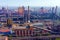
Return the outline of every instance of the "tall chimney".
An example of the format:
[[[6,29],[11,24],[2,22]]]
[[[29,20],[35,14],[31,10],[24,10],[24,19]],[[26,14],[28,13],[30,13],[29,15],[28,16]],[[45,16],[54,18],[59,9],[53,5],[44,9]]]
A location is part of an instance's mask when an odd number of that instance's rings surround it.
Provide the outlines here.
[[[58,9],[57,5],[55,9],[55,15],[57,12],[57,7]]]
[[[28,5],[28,22],[30,22],[30,10]]]
[[[44,13],[44,9],[45,8],[41,7],[41,13]]]
[[[52,13],[54,13],[54,7],[52,7]]]

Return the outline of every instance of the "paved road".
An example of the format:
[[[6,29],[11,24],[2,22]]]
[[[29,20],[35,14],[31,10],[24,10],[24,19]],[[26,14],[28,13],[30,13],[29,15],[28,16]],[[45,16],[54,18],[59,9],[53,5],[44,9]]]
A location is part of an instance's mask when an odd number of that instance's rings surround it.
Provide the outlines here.
[[[0,40],[6,40],[7,37],[5,36],[0,36]]]
[[[39,38],[60,38],[60,35],[53,35],[49,36],[42,36],[30,37],[13,37],[14,40],[15,38],[18,39],[28,39]]]

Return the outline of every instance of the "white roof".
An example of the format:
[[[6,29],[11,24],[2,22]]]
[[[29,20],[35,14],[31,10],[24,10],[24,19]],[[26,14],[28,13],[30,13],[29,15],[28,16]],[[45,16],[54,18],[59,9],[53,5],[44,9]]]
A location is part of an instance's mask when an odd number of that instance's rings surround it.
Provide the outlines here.
[[[16,27],[13,29],[26,29],[26,27]]]
[[[33,23],[35,24],[31,24],[34,25],[43,25],[43,23]]]

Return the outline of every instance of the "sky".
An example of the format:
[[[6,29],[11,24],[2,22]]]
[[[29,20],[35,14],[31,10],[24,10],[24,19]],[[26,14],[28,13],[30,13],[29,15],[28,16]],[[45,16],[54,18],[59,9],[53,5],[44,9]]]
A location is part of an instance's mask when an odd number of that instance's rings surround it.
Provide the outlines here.
[[[58,0],[0,0],[0,6],[28,6],[28,5],[32,7],[35,6],[33,7],[45,6],[50,6],[48,7],[53,6],[60,6],[60,1]]]

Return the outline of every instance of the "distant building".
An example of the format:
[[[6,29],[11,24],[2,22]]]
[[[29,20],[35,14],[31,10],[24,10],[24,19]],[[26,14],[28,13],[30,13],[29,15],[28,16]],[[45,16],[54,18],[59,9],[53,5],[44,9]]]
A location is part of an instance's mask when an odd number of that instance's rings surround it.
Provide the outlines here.
[[[19,12],[20,16],[23,16],[24,14],[24,7],[19,7],[18,10],[18,14]]]
[[[58,19],[60,20],[60,17],[56,15],[54,12],[54,8],[52,8],[52,11],[50,11],[50,13],[44,13],[44,11],[43,10],[45,9],[43,7],[41,8],[41,12],[37,12],[37,11],[31,11],[28,7],[28,10],[25,10],[25,8],[24,7],[20,7],[17,9],[17,12],[14,11],[12,11],[8,9],[5,9],[4,7],[2,9],[0,9],[0,22],[5,23],[6,23],[8,18],[10,19],[13,21],[13,23],[17,23],[17,24],[23,24],[24,22],[27,22],[29,19],[31,22],[35,20],[45,20],[46,19],[47,20],[47,19],[50,19],[50,20],[57,20]],[[30,11],[28,12],[28,11]],[[42,12],[42,13],[41,13]]]

